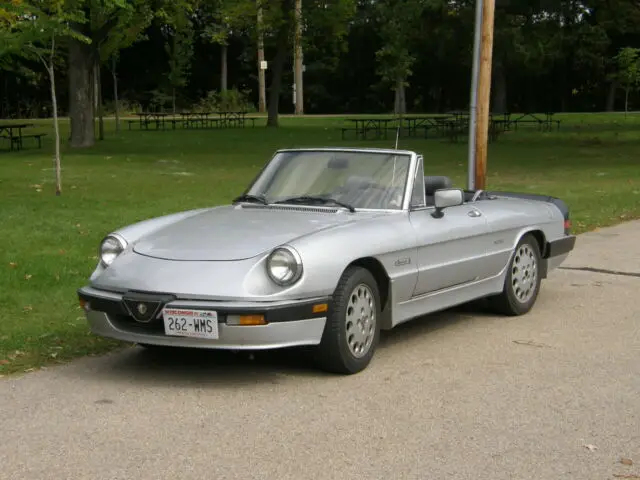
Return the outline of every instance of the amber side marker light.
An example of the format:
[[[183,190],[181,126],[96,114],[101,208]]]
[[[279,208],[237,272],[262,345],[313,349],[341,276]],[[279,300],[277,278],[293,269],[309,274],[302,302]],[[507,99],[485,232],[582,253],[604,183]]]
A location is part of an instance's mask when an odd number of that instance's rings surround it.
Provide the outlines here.
[[[86,312],[88,312],[90,309],[90,303],[83,299],[80,299],[79,302],[80,308]]]
[[[319,313],[326,312],[328,309],[328,304],[324,303],[325,304],[318,304],[314,305],[312,310],[314,314],[315,313]]]
[[[239,318],[239,325],[248,325],[246,326],[255,325],[266,325],[267,323],[263,315],[241,315]]]

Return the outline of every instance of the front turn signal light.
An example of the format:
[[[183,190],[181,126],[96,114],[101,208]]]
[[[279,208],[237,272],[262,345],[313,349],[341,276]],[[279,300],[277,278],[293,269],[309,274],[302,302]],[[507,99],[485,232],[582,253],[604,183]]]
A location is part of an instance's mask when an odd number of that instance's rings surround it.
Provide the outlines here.
[[[227,316],[227,325],[248,326],[267,325],[267,321],[265,320],[264,315],[254,314],[253,315]]]

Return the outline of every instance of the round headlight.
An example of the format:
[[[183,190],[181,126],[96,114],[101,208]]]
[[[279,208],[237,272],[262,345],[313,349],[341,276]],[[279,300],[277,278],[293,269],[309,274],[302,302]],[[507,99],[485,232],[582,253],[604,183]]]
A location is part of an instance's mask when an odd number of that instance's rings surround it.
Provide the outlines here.
[[[118,236],[114,235],[109,235],[101,242],[99,255],[102,263],[105,267],[110,265],[125,249],[127,245],[125,240]]]
[[[302,276],[302,262],[298,253],[290,247],[279,247],[272,252],[267,259],[267,271],[270,278],[277,284],[282,286],[294,284]]]

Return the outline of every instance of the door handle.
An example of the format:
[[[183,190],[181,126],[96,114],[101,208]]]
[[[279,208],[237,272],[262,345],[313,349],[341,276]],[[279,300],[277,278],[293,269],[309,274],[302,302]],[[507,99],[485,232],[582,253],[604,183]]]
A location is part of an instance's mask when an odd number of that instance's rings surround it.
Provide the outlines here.
[[[479,217],[483,214],[479,211],[474,209],[475,210],[471,210],[468,212],[468,216],[473,217]]]

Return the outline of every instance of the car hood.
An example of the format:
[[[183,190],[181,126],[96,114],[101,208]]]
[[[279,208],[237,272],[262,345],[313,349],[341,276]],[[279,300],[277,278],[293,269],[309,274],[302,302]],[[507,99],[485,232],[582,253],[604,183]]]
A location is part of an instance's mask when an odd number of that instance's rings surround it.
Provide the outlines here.
[[[172,260],[195,261],[226,261],[247,259],[259,255],[296,238],[318,231],[353,222],[360,218],[368,218],[372,215],[366,213],[346,214],[341,211],[329,210],[323,211],[311,209],[304,211],[288,207],[256,207],[228,206],[210,209],[175,222],[159,229],[141,238],[133,247],[136,253],[152,257]]]

